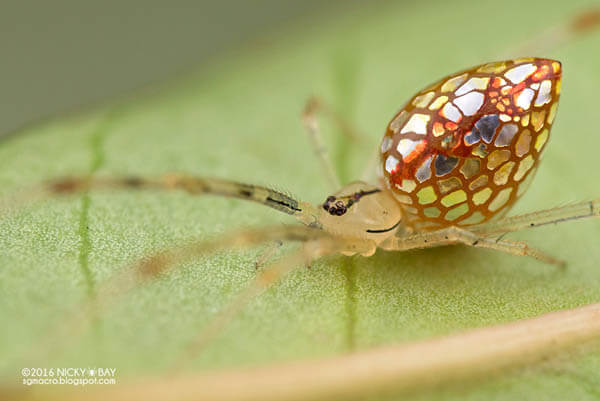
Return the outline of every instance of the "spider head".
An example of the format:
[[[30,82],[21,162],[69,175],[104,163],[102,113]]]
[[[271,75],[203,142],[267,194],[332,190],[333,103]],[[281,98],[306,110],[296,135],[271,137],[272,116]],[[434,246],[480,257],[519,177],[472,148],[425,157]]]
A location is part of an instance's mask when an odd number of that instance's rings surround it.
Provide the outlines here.
[[[367,183],[357,181],[348,185],[333,195],[329,196],[321,206],[321,214],[319,220],[325,230],[334,234],[359,238],[368,238],[383,240],[393,233],[400,223],[401,219],[401,210],[396,201],[387,192]]]

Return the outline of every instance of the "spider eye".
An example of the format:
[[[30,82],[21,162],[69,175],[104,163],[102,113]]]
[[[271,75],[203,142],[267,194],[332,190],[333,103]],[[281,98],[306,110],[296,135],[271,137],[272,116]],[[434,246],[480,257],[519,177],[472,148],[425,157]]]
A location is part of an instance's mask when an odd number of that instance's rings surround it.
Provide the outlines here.
[[[354,202],[350,200],[346,204],[343,200],[339,200],[334,196],[329,196],[321,207],[330,214],[336,216],[340,216],[346,213],[348,209]]]
[[[362,197],[366,195],[371,195],[380,192],[379,188],[374,190],[366,191],[360,190],[362,191],[355,192],[349,195],[341,196],[339,199],[335,196],[329,196],[323,204],[322,208],[330,214],[335,216],[339,216],[344,215],[351,206],[359,201]]]

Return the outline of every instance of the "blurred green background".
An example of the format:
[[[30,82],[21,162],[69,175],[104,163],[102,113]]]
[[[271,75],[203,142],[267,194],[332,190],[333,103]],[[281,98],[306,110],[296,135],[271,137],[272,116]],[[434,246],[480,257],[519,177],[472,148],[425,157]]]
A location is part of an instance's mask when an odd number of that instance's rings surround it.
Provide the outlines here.
[[[2,74],[13,88],[5,103],[46,107],[12,125],[103,99],[100,105],[23,129],[0,144],[0,195],[2,199],[44,179],[69,174],[115,175],[130,174],[154,175],[175,171],[270,185],[315,203],[330,195],[298,118],[306,100],[312,93],[322,96],[365,133],[361,143],[349,143],[324,121],[322,130],[345,182],[359,177],[371,153],[377,148],[389,119],[416,91],[450,73],[501,57],[524,41],[561,24],[598,1],[460,1],[333,3],[322,9],[316,2],[274,3],[229,3],[203,19],[188,11],[145,6],[71,5],[21,8],[21,18],[2,16],[20,35],[2,35],[14,53],[26,58],[42,36],[42,59],[2,58],[13,72]],[[193,238],[205,239],[243,227],[293,222],[287,216],[236,200],[161,193],[123,192],[93,194],[38,203],[0,220],[0,318],[7,323],[0,332],[0,375],[13,380],[22,366],[116,366],[120,380],[164,373],[212,318],[255,274],[253,264],[261,249],[224,253],[192,261],[166,276],[125,296],[95,327],[62,348],[46,347],[49,333],[71,310],[89,301],[102,283],[122,268],[153,251]],[[511,234],[570,262],[564,272],[531,260],[462,246],[402,253],[379,252],[371,258],[331,258],[294,272],[289,278],[256,299],[188,366],[190,372],[322,357],[464,331],[600,301],[600,222],[588,221]],[[591,121],[598,113],[600,85],[600,35],[598,31],[535,55],[560,59],[564,66],[563,90],[557,119],[537,179],[513,212],[531,211],[598,196],[600,178],[596,163],[600,137]],[[599,400],[600,347],[491,378],[420,391],[407,400]],[[166,81],[117,100],[112,98],[163,76]],[[87,95],[54,102],[59,93],[75,94],[85,83],[94,85]],[[68,31],[66,15],[78,24]],[[10,39],[29,34],[29,41]],[[49,27],[64,33],[54,37]]]
[[[234,51],[242,44],[254,41],[267,44],[277,39],[277,32],[287,29],[292,25],[304,24],[308,30],[311,25],[356,8],[359,0],[334,0],[326,2],[315,0],[192,1],[180,0],[168,2],[154,0],[85,2],[70,0],[47,1],[4,1],[0,7],[0,74],[2,78],[0,88],[0,137],[30,122],[113,97],[135,88],[188,72],[208,59]]]

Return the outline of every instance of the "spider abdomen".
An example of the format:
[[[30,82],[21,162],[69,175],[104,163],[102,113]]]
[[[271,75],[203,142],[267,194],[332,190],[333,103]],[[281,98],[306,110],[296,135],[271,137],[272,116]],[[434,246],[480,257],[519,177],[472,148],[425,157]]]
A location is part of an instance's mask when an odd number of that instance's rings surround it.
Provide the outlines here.
[[[558,61],[536,58],[528,58],[484,64],[442,79],[414,96],[396,115],[389,124],[381,145],[384,183],[402,205],[409,223],[423,228],[478,224],[505,213],[523,193],[535,171],[548,138],[556,112],[560,93],[561,65]]]

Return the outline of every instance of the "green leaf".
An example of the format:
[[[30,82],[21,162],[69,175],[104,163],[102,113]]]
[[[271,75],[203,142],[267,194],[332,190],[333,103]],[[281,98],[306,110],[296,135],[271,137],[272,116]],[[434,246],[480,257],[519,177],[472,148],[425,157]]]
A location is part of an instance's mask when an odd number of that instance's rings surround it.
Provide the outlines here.
[[[322,126],[344,181],[359,178],[392,116],[415,91],[452,72],[493,59],[522,41],[555,26],[591,2],[582,1],[526,2],[512,0],[500,3],[456,1],[387,5],[287,29],[286,33],[252,45],[165,87],[74,116],[59,118],[20,133],[0,145],[0,196],[5,197],[50,177],[69,175],[156,175],[174,171],[273,186],[317,204],[330,194],[298,118],[305,100],[314,93],[330,101],[367,135],[360,147],[346,140],[325,121]],[[187,263],[169,275],[125,295],[96,325],[48,360],[43,352],[32,355],[73,309],[92,300],[102,282],[127,265],[152,252],[191,239],[206,239],[244,227],[294,222],[289,218],[261,206],[228,199],[142,191],[93,194],[43,201],[3,217],[0,223],[0,316],[4,324],[0,334],[0,372],[7,378],[18,377],[26,355],[31,366],[116,367],[119,379],[164,372],[215,315],[255,276],[254,263],[262,248],[245,252],[228,251]],[[529,259],[459,246],[402,253],[379,252],[371,258],[331,258],[297,271],[250,303],[188,367],[191,371],[329,356],[374,346],[427,338],[529,317],[551,311],[600,301],[600,222],[587,221],[533,230],[512,235],[569,262],[564,271]],[[597,112],[600,89],[600,34],[594,33],[542,54],[564,62],[563,94],[551,140],[535,182],[513,213],[536,210],[599,196]],[[596,349],[557,362],[479,382],[428,390],[414,399],[599,399],[600,351]]]

